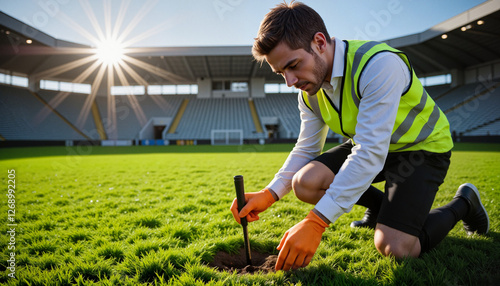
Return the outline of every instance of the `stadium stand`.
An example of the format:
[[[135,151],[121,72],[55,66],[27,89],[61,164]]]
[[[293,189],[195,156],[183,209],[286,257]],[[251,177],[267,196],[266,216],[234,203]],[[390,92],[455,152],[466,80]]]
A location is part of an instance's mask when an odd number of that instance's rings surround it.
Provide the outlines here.
[[[244,98],[226,98],[206,99],[195,98],[191,99],[177,128],[176,134],[167,134],[166,139],[177,140],[190,140],[211,139],[211,130],[218,129],[243,129],[245,139],[257,139],[264,138],[264,133],[256,133],[256,129],[253,122],[248,103],[248,99]]]
[[[98,133],[91,131],[95,130],[96,126],[91,114],[81,116],[86,119],[82,123],[77,122],[80,116],[82,107],[84,105],[88,95],[82,94],[44,90],[39,90],[38,95],[49,105],[56,110],[76,127],[92,139],[98,140],[99,139]],[[40,122],[44,122],[44,117],[51,113],[50,109],[46,108],[38,112],[36,117]],[[65,139],[73,139],[70,135]]]
[[[425,87],[426,90],[431,97],[435,100],[439,99],[440,97],[445,95],[445,94],[451,90],[451,88],[449,84],[444,84],[446,85],[441,85],[429,86]]]
[[[52,111],[42,118],[40,116],[42,111],[46,108],[45,104],[38,100],[32,92],[27,89],[8,86],[0,85],[0,102],[1,106],[0,119],[0,134],[7,140],[82,140],[89,139],[76,131],[61,118]]]
[[[447,92],[443,95],[435,100],[439,107],[445,112],[449,109],[456,105],[456,104],[461,102],[467,98],[473,96],[478,85],[473,83],[474,84],[469,84],[458,87]]]
[[[450,123],[450,129],[458,134],[467,135],[492,135],[499,132],[491,129],[498,125],[491,125],[500,119],[500,90],[497,84],[496,88],[487,89],[485,88],[481,90],[479,96],[473,96],[468,100],[462,100],[453,107],[444,112],[447,116]]]
[[[115,116],[112,116],[108,108],[109,101],[107,97],[97,96],[96,100],[109,139],[122,140],[129,140],[136,139],[140,130],[151,117],[174,117],[184,97],[180,96],[139,95],[141,96],[130,95],[132,96],[116,96],[113,98],[115,105]],[[138,103],[139,108],[134,105],[134,101]],[[140,114],[144,115],[142,122]]]
[[[285,138],[295,138],[298,136],[300,129],[300,119],[297,106],[298,106],[297,98],[297,94],[269,94],[264,98],[256,98],[254,101],[260,117],[278,117],[280,127],[281,127],[285,130],[279,133],[284,133],[286,134],[279,134]]]
[[[489,123],[474,130],[466,133],[466,135],[475,136],[496,136],[500,135],[500,119],[496,119],[496,121]]]

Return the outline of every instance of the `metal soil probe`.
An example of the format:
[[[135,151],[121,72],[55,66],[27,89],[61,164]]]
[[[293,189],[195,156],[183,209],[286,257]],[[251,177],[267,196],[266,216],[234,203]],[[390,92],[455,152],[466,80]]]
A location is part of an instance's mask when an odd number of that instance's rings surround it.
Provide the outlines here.
[[[239,211],[246,205],[245,198],[244,185],[243,176],[241,175],[236,175],[238,176],[234,176],[234,182],[236,191],[238,210]],[[243,228],[244,238],[245,251],[246,253],[247,265],[252,265],[251,258],[251,253],[249,240],[248,236],[247,225],[247,219],[245,218],[241,218],[241,224]]]

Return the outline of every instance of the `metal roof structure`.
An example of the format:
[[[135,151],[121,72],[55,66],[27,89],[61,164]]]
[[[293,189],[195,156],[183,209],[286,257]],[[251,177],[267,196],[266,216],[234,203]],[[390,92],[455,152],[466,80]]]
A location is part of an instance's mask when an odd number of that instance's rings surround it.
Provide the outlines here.
[[[447,73],[455,69],[462,69],[495,61],[500,59],[500,0],[490,0],[433,27],[423,32],[384,41],[408,54],[418,76],[420,77]],[[176,47],[132,48],[127,50],[121,74],[115,74],[112,82],[134,84],[189,84],[196,83],[198,78],[249,80],[253,78],[265,78],[265,82],[283,83],[283,79],[272,72],[266,63],[261,65],[252,59],[251,46],[214,46],[212,47]],[[0,12],[0,70],[27,75],[31,80],[48,79],[73,82],[92,83],[97,76],[105,78],[108,74],[97,66],[94,48],[87,46],[56,39],[26,24]]]
[[[418,76],[424,76],[444,73],[454,69],[463,69],[470,67],[479,65],[500,59],[500,1],[495,0],[482,3],[423,32],[385,41],[390,45],[404,51],[409,57],[416,71]]]

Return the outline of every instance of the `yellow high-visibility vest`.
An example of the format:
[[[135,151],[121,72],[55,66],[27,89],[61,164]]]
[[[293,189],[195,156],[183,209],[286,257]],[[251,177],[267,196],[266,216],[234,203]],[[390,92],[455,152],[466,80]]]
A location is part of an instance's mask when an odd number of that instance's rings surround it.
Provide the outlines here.
[[[405,62],[409,69],[412,78],[409,89],[402,94],[397,113],[395,124],[392,131],[389,150],[391,152],[423,150],[431,152],[442,153],[449,151],[453,147],[453,143],[450,132],[449,123],[446,117],[426,91],[417,77],[408,58],[404,53],[381,42],[351,40],[345,41],[346,45],[344,72],[341,84],[340,103],[337,109],[329,97],[322,89],[315,95],[309,96],[306,92],[302,92],[302,98],[307,106],[336,133],[352,139],[355,134],[360,102],[362,98],[359,91],[359,80],[366,64],[377,54],[381,52],[391,52],[396,54]]]

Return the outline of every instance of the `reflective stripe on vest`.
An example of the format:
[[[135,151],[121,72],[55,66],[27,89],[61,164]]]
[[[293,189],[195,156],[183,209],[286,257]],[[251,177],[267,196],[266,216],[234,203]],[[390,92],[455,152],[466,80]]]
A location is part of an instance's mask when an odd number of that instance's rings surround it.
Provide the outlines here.
[[[335,132],[350,138],[354,137],[361,98],[359,88],[360,77],[367,63],[377,54],[381,52],[391,52],[396,54],[403,60],[410,70],[411,80],[408,90],[402,94],[390,142],[390,152],[402,151],[423,150],[440,153],[449,151],[453,146],[447,118],[424,89],[412,68],[410,61],[404,53],[383,43],[371,41],[346,41],[346,47],[344,70],[344,74],[342,79],[339,105],[337,109],[327,94],[321,89],[315,96],[308,96],[306,92],[302,92],[302,97],[306,105]]]

